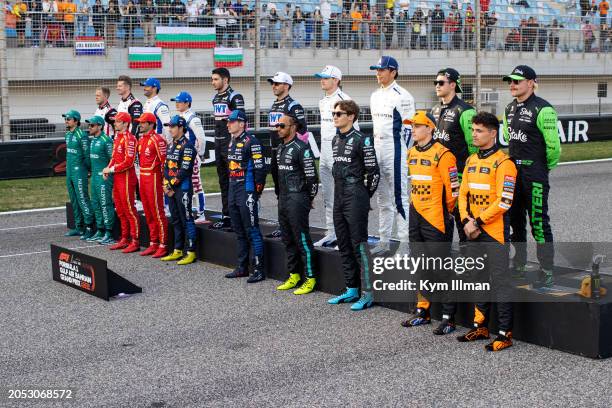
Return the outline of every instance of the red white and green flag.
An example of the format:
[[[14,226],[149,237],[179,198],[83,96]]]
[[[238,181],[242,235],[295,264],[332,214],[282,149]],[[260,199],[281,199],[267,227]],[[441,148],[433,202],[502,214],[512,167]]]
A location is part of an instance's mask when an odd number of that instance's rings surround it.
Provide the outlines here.
[[[128,56],[129,69],[157,69],[162,67],[162,48],[158,47],[129,47]]]
[[[214,48],[216,44],[216,32],[214,27],[178,27],[156,26],[156,46],[164,48]]]
[[[243,66],[243,48],[237,48],[215,47],[214,50],[214,63],[215,67],[227,67],[225,68],[238,67]]]

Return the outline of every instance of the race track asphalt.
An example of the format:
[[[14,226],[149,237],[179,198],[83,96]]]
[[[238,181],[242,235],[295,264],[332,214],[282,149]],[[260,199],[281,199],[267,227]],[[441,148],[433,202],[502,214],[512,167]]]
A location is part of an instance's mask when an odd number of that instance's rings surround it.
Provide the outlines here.
[[[96,407],[194,407],[331,406],[472,407],[511,406],[610,407],[612,399],[612,360],[593,360],[521,342],[501,353],[485,353],[482,344],[458,344],[453,336],[433,337],[430,326],[407,330],[399,326],[404,314],[377,306],[362,313],[351,312],[348,307],[327,305],[328,295],[318,292],[298,298],[290,293],[277,293],[274,289],[277,282],[269,280],[254,285],[222,278],[229,269],[201,262],[184,267],[138,256],[117,254],[103,247],[63,237],[65,218],[62,210],[22,214],[0,215],[0,381],[1,387],[0,407],[49,406]],[[561,166],[552,174],[551,214],[555,236],[558,241],[611,241],[612,163]],[[49,242],[75,249],[107,260],[110,268],[144,288],[144,293],[109,303],[51,281]],[[75,401],[68,403],[8,401],[8,388],[30,389],[75,388]],[[275,218],[274,195],[267,191],[262,201],[262,217]],[[320,196],[310,220],[312,225],[322,225]],[[219,197],[208,197],[208,207],[218,208]],[[376,234],[376,209],[370,221],[370,232]]]

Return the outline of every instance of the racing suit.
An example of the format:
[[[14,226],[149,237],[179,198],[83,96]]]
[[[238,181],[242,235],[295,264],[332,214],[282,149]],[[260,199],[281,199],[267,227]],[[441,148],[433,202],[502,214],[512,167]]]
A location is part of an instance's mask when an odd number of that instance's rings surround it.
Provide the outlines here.
[[[333,212],[336,235],[342,262],[342,267],[347,288],[359,288],[363,284],[364,291],[371,291],[371,273],[372,261],[367,243],[368,239],[368,215],[370,207],[370,199],[378,187],[380,174],[372,137],[363,135],[353,128],[346,133],[337,133],[332,142],[334,163],[332,170],[335,184],[334,189],[334,208]]]
[[[127,130],[116,134],[113,146],[113,151],[111,160],[108,166],[112,169],[113,174],[113,200],[115,204],[115,209],[121,224],[121,240],[129,240],[130,236],[134,242],[138,242],[139,238],[139,221],[138,214],[135,207],[135,196],[138,183],[135,168],[136,153],[138,142],[135,136]]]
[[[261,143],[253,136],[244,132],[240,135],[231,139],[228,149],[229,182],[228,201],[232,227],[236,234],[238,242],[238,268],[241,273],[247,273],[249,264],[249,248],[251,247],[254,257],[254,270],[263,272],[264,265],[263,240],[258,223],[258,202],[259,196],[263,190],[267,173]]]
[[[164,127],[164,124],[170,122],[170,113],[168,105],[164,102],[161,99],[158,95],[153,96],[153,97],[146,100],[143,108],[143,112],[148,112],[153,113],[157,120],[156,123],[156,133],[163,135],[167,145],[172,144],[172,138],[168,127]]]
[[[436,127],[433,137],[450,150],[452,154],[456,157],[459,181],[460,184],[465,163],[469,155],[478,152],[477,148],[473,146],[472,135],[472,119],[476,114],[476,110],[456,95],[448,104],[441,103],[433,107],[431,113],[436,120]],[[461,222],[457,206],[452,213],[453,214],[460,242],[467,241]]]
[[[278,216],[283,242],[286,247],[288,272],[292,274],[300,274],[303,270],[308,278],[314,278],[312,254],[313,256],[314,249],[309,230],[309,213],[318,189],[318,181],[313,154],[308,145],[295,137],[291,142],[280,144],[277,151],[278,175],[279,185]]]
[[[107,135],[112,139],[114,135],[113,123],[112,119],[116,113],[116,110],[112,107],[108,101],[98,106],[95,112],[94,116],[99,116],[103,118],[106,122],[103,128],[103,132]]]
[[[190,143],[196,148],[196,154],[194,158],[192,177],[192,183],[193,193],[196,197],[198,202],[198,214],[204,213],[205,207],[205,195],[202,184],[200,175],[201,163],[201,158],[205,153],[205,145],[206,145],[204,129],[201,120],[199,116],[189,109],[188,111],[178,113],[187,121],[187,130],[186,134]]]
[[[452,220],[450,215],[454,211],[459,193],[459,183],[455,157],[450,150],[433,139],[423,146],[413,146],[408,153],[408,165],[411,178],[411,197],[409,223],[409,237],[411,245],[411,253],[425,253],[428,257],[444,259],[450,255],[451,244],[453,235]],[[442,310],[443,318],[453,322],[456,306],[447,292],[443,296]],[[421,279],[431,279],[437,278],[447,282],[453,277],[444,271],[426,270],[420,270]],[[430,301],[423,297],[419,297],[417,309],[429,310]],[[436,276],[427,276],[430,272]]]
[[[492,294],[497,302],[498,324],[500,331],[506,332],[512,330],[513,320],[512,304],[510,300],[511,288],[508,266],[508,211],[512,205],[517,173],[514,163],[496,145],[488,150],[481,150],[476,154],[471,155],[467,160],[460,189],[459,208],[463,226],[469,222],[468,215],[475,220],[482,232],[468,248],[474,259],[481,257],[486,258],[486,280],[490,280]],[[488,327],[490,303],[480,299],[475,306],[474,327]]]
[[[512,232],[511,240],[514,244],[516,251],[514,266],[523,267],[527,260],[526,246],[526,235],[526,225],[525,214],[528,214],[533,236],[537,244],[537,256],[542,270],[552,271],[554,258],[553,236],[549,221],[548,209],[549,183],[549,171],[557,165],[560,154],[560,143],[557,125],[557,113],[547,101],[532,94],[525,102],[519,103],[515,100],[506,107],[503,123],[504,138],[509,144],[509,154],[519,170],[514,203],[510,213]]]
[[[140,164],[140,178],[139,182],[140,192],[142,202],[145,216],[149,231],[150,244],[160,244],[164,247],[167,243],[167,220],[164,210],[164,195],[162,185],[163,171],[163,167],[166,161],[166,154],[167,146],[163,136],[153,130],[142,135],[138,142],[138,152]]]
[[[88,172],[91,165],[90,160],[90,141],[88,136],[84,134],[78,126],[74,131],[67,131],[65,136],[66,148],[66,179],[67,189],[73,212],[76,229],[80,230],[85,226],[92,226],[94,222],[94,215],[91,207],[88,189]]]
[[[111,159],[113,150],[113,140],[103,132],[91,141],[90,153],[91,165],[91,185],[92,189],[91,196],[91,202],[95,215],[97,230],[100,231],[104,230],[112,232],[115,219],[115,211],[112,197],[113,185],[113,178],[111,174],[105,181],[101,171],[108,165]]]
[[[222,201],[222,214],[224,218],[229,217],[228,202],[228,189],[229,183],[228,174],[228,148],[231,138],[227,126],[227,119],[233,110],[245,110],[243,96],[229,87],[225,91],[216,94],[212,100],[215,122],[215,155],[216,165]]]
[[[143,106],[141,102],[130,93],[127,98],[123,99],[122,97],[116,108],[116,112],[125,112],[129,113],[132,118],[132,126],[131,133],[138,139],[139,133],[139,124],[136,120],[140,117],[143,112]],[[112,118],[114,124],[114,115]]]
[[[308,131],[304,108],[289,95],[282,99],[275,101],[269,111],[270,145],[272,149],[270,170],[273,178],[275,193],[278,198],[279,193],[277,155],[277,148],[280,142],[275,126],[280,120],[281,116],[288,115],[293,116],[297,122],[297,128],[298,138],[304,142],[308,142]]]
[[[174,228],[174,249],[181,250],[185,250],[185,234],[187,238],[187,246],[186,250],[192,252],[196,251],[196,229],[192,211],[192,201],[193,189],[191,177],[193,173],[193,166],[197,152],[186,136],[183,136],[174,142],[167,153],[164,171],[164,185],[170,187],[175,193],[168,200],[171,216],[171,222]]]
[[[406,210],[408,203],[408,172],[406,160],[407,151],[411,144],[411,127],[404,124],[406,120],[411,119],[415,113],[415,104],[412,95],[394,81],[391,85],[377,89],[371,96],[370,102],[377,159],[380,167],[380,181],[377,196],[377,202],[379,209],[380,241],[387,244],[390,240],[395,219],[397,222],[397,234],[400,242],[408,242],[408,214]]]
[[[333,138],[336,134],[336,129],[334,125],[332,113],[335,103],[342,100],[348,100],[352,99],[339,88],[333,94],[327,95],[319,101],[319,108],[321,120],[321,126],[320,130],[321,138],[321,154],[319,164],[319,171],[325,210],[325,223],[328,234],[334,234],[333,217],[333,209],[334,183],[332,173],[333,162],[332,145]],[[356,124],[355,129],[359,129]]]

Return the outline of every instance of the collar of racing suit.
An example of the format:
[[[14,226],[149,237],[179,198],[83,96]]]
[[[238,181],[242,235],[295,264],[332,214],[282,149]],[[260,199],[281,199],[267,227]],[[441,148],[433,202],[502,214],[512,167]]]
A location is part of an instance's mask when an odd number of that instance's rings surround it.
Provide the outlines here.
[[[121,98],[122,101],[125,102],[129,100],[131,98],[133,98],[133,94],[131,93],[125,98]]]
[[[458,99],[458,95],[456,93],[454,96],[448,104],[441,103],[441,109],[445,109],[454,105]]]
[[[103,103],[104,104],[98,105],[99,110],[104,108],[109,107],[111,106],[109,102],[108,101],[108,100]]]
[[[499,147],[496,143],[494,146],[488,149],[483,150],[479,150],[477,154],[480,159],[483,159],[490,156],[498,150],[499,150]]]
[[[435,138],[434,140],[433,137],[428,141],[428,143],[422,146],[420,146],[417,144],[415,144],[416,150],[420,152],[426,151],[430,149],[433,145],[435,142]]]
[[[343,133],[339,131],[338,132],[337,134],[342,138],[344,138],[351,134],[352,133],[356,131],[354,127],[353,127],[347,132]]]
[[[229,86],[224,90],[216,93],[220,96],[224,95],[228,93],[232,90],[231,86],[227,85]]]
[[[396,80],[394,80],[391,84],[386,87],[381,85],[380,88],[380,89],[384,90],[388,90],[392,88],[392,87],[396,85]]]
[[[336,95],[342,90],[338,87],[333,93],[329,95],[325,94],[325,96],[323,97],[330,99],[336,96]]]
[[[246,135],[246,131],[243,131],[241,134],[235,137],[233,135],[232,138],[233,140],[238,141],[242,139]]]
[[[144,134],[142,134],[142,137],[150,137],[152,135],[156,133],[155,130],[155,128],[154,128],[148,132]]]
[[[531,94],[526,100],[522,102],[518,102],[518,101],[515,97],[515,103],[516,101],[517,105],[524,105],[528,103],[536,97],[536,96],[535,92]]]

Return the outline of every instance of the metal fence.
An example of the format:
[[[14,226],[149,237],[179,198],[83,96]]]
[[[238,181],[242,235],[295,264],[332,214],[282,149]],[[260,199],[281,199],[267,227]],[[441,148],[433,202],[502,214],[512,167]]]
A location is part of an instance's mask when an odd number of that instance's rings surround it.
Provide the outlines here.
[[[387,10],[384,2],[372,2],[371,7],[364,9],[364,2],[345,4],[345,10],[334,4],[329,14],[312,3],[289,4],[290,13],[285,12],[286,4],[245,5],[235,15],[210,3],[196,10],[177,14],[157,8],[150,12],[143,0],[132,9],[109,10],[107,6],[100,12],[79,13],[42,12],[30,9],[18,17],[13,13],[3,14],[5,30],[0,30],[0,92],[4,139],[62,136],[61,114],[70,108],[76,108],[86,117],[95,111],[95,89],[100,86],[111,88],[110,104],[116,106],[120,98],[114,91],[117,75],[128,74],[134,79],[133,94],[144,103],[145,99],[138,81],[149,76],[157,76],[162,82],[161,97],[174,109],[168,99],[185,89],[194,97],[193,109],[200,114],[206,127],[212,125],[210,73],[212,51],[208,50],[163,49],[165,68],[160,70],[137,70],[127,67],[128,47],[155,46],[157,27],[192,27],[213,29],[216,47],[238,47],[244,50],[244,66],[232,70],[232,87],[244,95],[249,116],[259,117],[262,128],[266,126],[266,113],[274,98],[265,79],[276,71],[285,71],[295,77],[291,95],[307,109],[309,125],[318,125],[318,102],[323,93],[314,74],[328,64],[339,65],[345,73],[342,88],[362,106],[362,120],[368,121],[370,95],[377,86],[375,77],[367,68],[383,54],[391,54],[401,60],[398,83],[413,94],[418,109],[430,109],[437,101],[432,81],[438,69],[448,66],[458,67],[463,75],[463,98],[499,115],[511,98],[508,87],[500,78],[520,62],[535,66],[540,73],[538,94],[549,100],[560,113],[590,114],[611,111],[612,103],[607,97],[609,54],[611,47],[608,24],[597,15],[583,14],[576,6],[559,8],[560,2],[532,1],[529,9],[508,0],[491,1],[490,9],[483,11],[474,1],[442,2],[443,18],[435,17],[436,1],[397,2],[393,10]],[[104,56],[76,56],[75,41],[84,36],[100,37],[104,42]],[[300,5],[305,13],[297,13]]]

